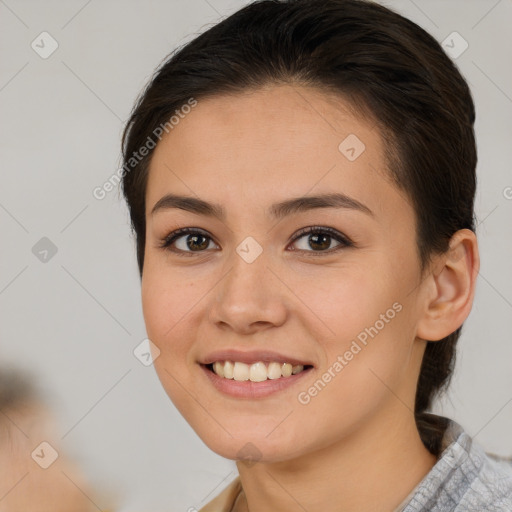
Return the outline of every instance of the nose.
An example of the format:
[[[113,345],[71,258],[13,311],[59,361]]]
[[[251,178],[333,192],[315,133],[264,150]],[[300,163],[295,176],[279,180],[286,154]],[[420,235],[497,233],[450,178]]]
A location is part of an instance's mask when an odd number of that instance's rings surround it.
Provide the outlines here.
[[[225,330],[230,329],[240,334],[249,334],[272,327],[276,327],[283,324],[286,318],[287,311],[286,304],[286,288],[276,275],[276,271],[270,267],[269,259],[264,250],[252,261],[242,252],[233,251],[228,264],[228,270],[217,286],[213,298],[213,303],[210,312],[210,320]]]

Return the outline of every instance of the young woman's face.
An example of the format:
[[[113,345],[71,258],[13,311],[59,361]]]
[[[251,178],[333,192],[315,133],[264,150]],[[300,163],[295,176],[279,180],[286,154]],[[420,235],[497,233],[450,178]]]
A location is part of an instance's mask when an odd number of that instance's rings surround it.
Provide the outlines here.
[[[387,175],[382,138],[374,125],[350,113],[345,102],[308,87],[272,86],[255,92],[203,99],[158,143],[151,161],[146,197],[147,232],[142,283],[143,308],[148,337],[161,351],[154,364],[164,388],[180,412],[209,447],[224,457],[278,461],[293,458],[337,443],[360,431],[394,429],[399,418],[412,417],[415,389],[425,342],[414,339],[421,308],[420,270],[416,244],[414,212],[406,197],[392,183]],[[160,201],[170,194],[203,201],[222,208],[224,218],[206,214],[206,208],[175,208],[171,199]],[[218,376],[205,364],[213,362],[229,376],[229,361],[234,362],[234,379]],[[339,194],[330,207],[311,197]],[[181,228],[193,228],[200,233],[181,234],[172,241],[171,232]],[[290,367],[284,362],[306,370],[287,377]],[[312,233],[300,233],[305,228],[315,228]],[[275,206],[291,201],[289,207]]]

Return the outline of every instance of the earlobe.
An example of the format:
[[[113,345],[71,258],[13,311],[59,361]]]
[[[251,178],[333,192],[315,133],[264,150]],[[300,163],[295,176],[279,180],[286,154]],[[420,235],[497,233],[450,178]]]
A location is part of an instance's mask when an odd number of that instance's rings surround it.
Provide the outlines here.
[[[418,324],[417,337],[431,341],[438,341],[449,335],[462,325],[471,310],[480,263],[476,236],[474,232],[468,229],[463,229],[456,232],[451,238],[449,251],[436,257],[434,268],[424,284],[432,291],[425,300],[423,315]]]

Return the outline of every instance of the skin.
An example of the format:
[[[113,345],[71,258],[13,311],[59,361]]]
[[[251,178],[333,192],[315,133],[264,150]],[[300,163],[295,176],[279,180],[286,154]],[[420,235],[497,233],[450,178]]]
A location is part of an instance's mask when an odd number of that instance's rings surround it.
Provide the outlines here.
[[[0,512],[97,512],[98,508],[95,503],[113,502],[113,496],[99,496],[87,480],[77,462],[68,456],[62,448],[55,419],[45,407],[35,401],[22,404],[17,404],[13,407],[0,409]],[[35,462],[38,454],[51,454],[46,448],[37,449],[42,441],[49,443],[59,456],[48,468],[41,467]],[[31,456],[35,451],[36,459]]]
[[[422,276],[415,238],[415,215],[409,199],[388,178],[382,137],[372,121],[356,114],[347,101],[312,88],[294,85],[272,85],[251,92],[202,100],[157,146],[151,161],[146,196],[147,233],[142,284],[143,309],[148,335],[161,352],[154,365],[168,395],[201,439],[218,455],[236,460],[248,441],[258,448],[257,463],[236,462],[245,494],[237,509],[258,512],[271,510],[392,511],[433,467],[436,458],[423,447],[413,417],[416,384],[427,339],[439,340],[458,328],[470,312],[479,264],[476,237],[465,229],[454,234],[450,251],[436,257]],[[265,399],[243,400],[222,395],[207,380],[197,362],[214,349],[274,349],[312,362],[316,368],[297,385]],[[294,197],[341,191],[366,205],[374,215],[351,209],[321,208],[294,214],[278,222],[266,213],[271,204]],[[306,406],[298,402],[298,393],[306,391],[346,352],[357,335],[376,322],[396,302],[403,308]],[[150,211],[161,197],[172,192],[221,204],[227,212],[224,221],[176,209]],[[292,243],[297,230],[314,225],[333,228],[353,240],[354,246],[331,252],[339,243],[333,238],[324,253],[309,244],[309,234]],[[183,257],[159,246],[168,234],[180,227],[198,227],[207,233],[211,244],[194,252],[186,247],[187,234],[173,244],[193,255]],[[351,133],[365,143],[365,151],[351,163],[337,147]],[[250,265],[237,254],[236,247],[249,235],[259,243],[263,251]]]

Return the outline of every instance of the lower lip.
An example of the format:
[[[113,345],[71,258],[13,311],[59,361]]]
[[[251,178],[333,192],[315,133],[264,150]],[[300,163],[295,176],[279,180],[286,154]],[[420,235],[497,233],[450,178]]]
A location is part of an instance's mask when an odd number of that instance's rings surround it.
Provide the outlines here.
[[[260,382],[253,382],[249,380],[245,381],[236,381],[233,379],[227,379],[219,376],[202,364],[199,365],[207,377],[217,390],[232,397],[243,399],[251,399],[264,398],[289,388],[300,381],[305,375],[309,375],[313,367],[311,367],[297,374],[286,377],[281,377],[277,379],[270,379]]]

